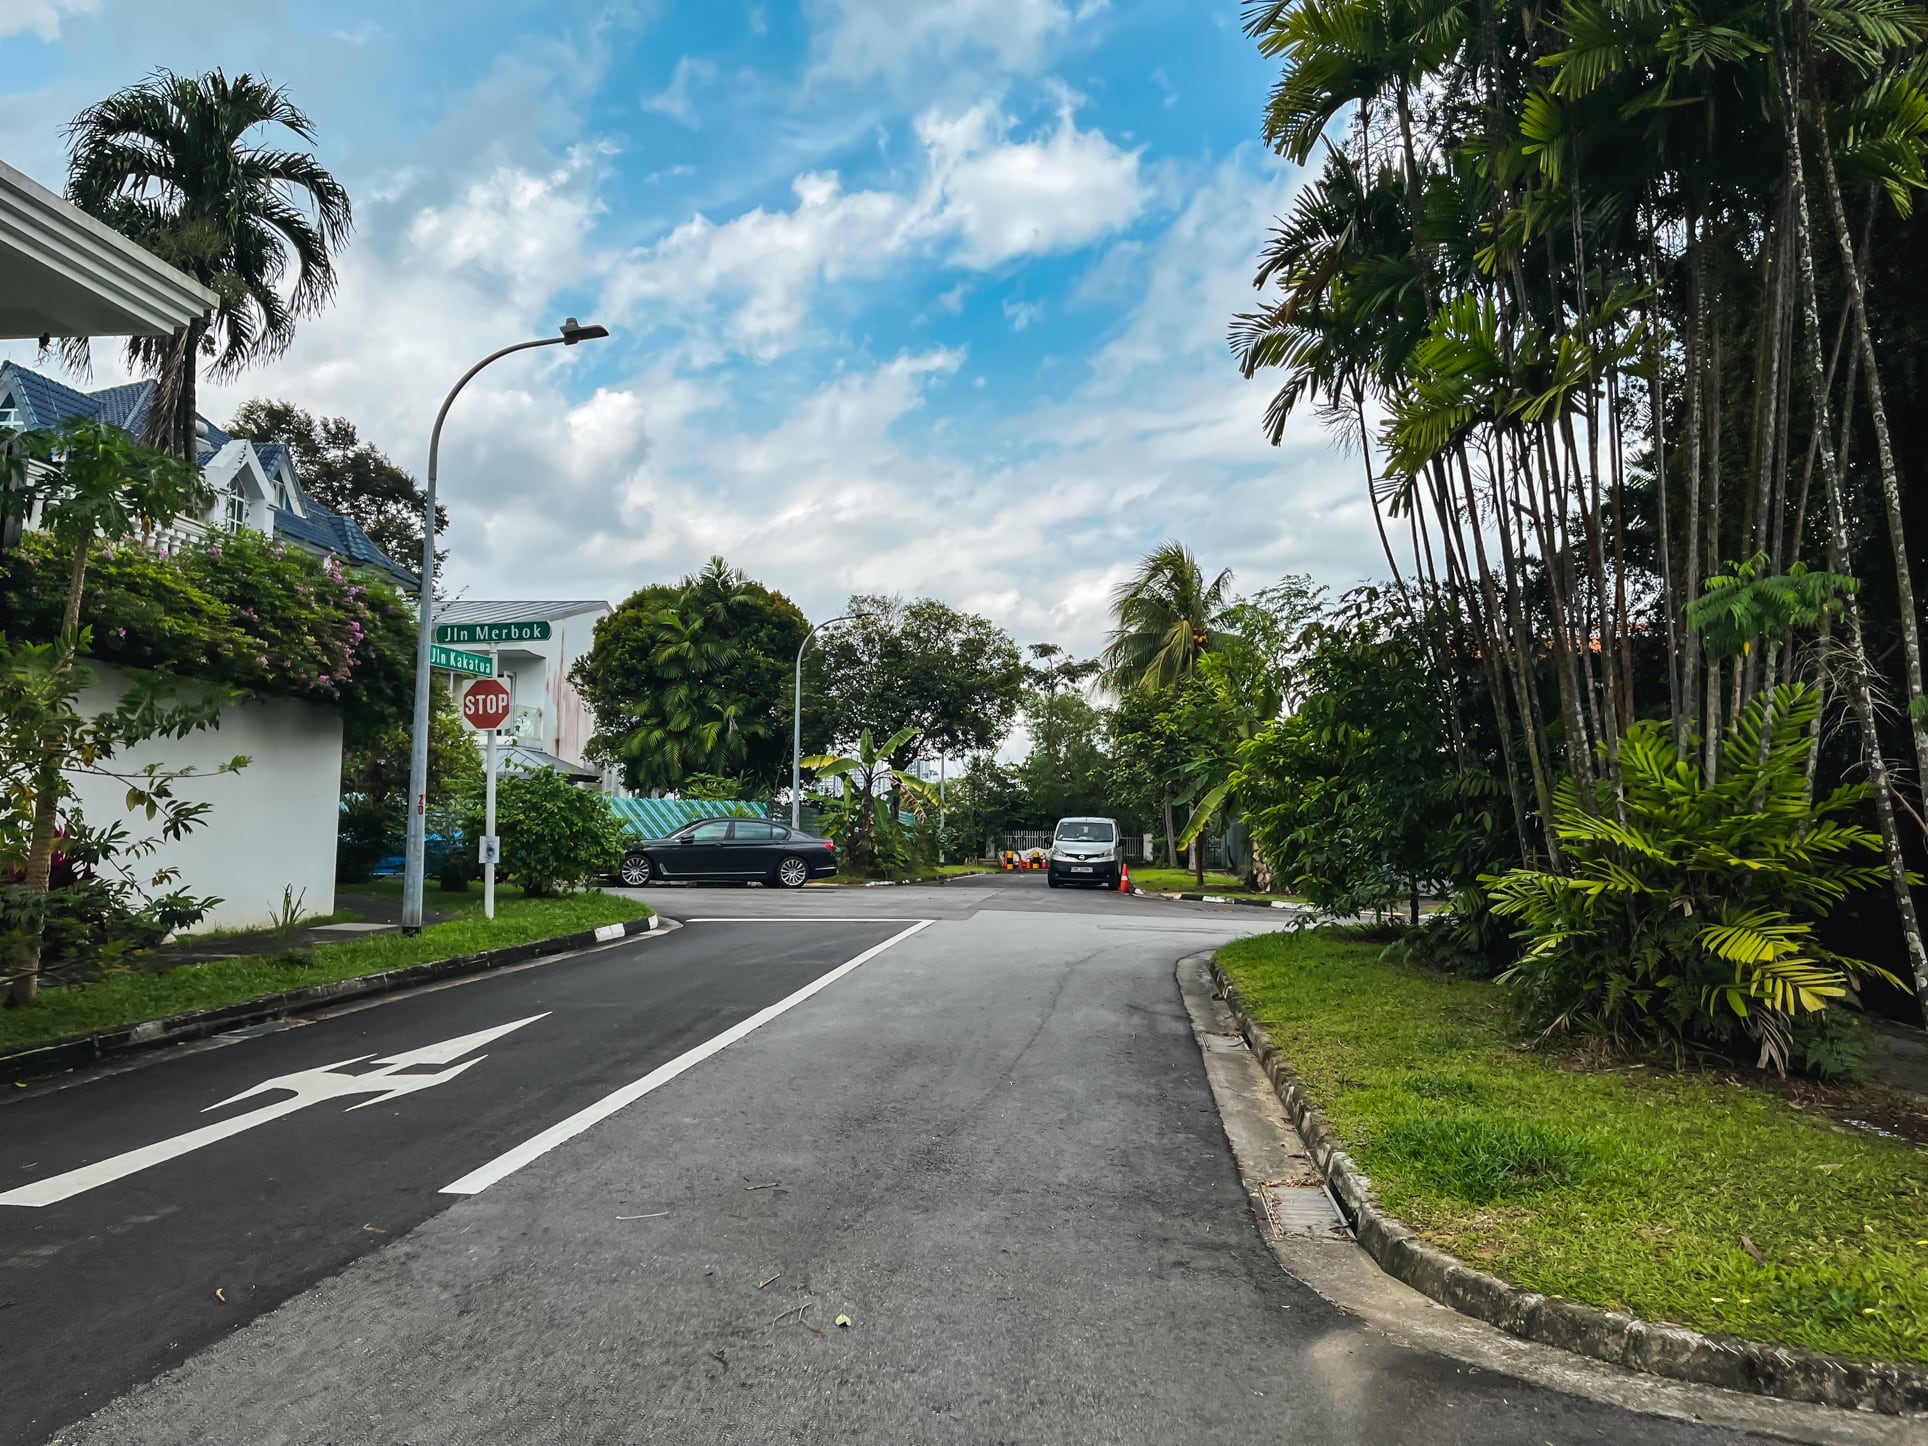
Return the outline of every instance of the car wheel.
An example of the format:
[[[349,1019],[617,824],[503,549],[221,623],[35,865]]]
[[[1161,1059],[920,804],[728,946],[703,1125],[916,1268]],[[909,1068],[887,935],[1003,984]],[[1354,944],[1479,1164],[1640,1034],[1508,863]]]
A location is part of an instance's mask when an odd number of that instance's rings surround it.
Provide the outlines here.
[[[1055,875],[1047,874],[1047,883],[1048,887],[1055,889],[1062,886],[1061,881]]]
[[[638,853],[625,854],[619,869],[619,877],[623,885],[630,887],[645,887],[653,881],[654,871],[651,861],[646,854]]]
[[[775,882],[783,887],[794,889],[803,887],[809,878],[809,869],[805,860],[795,855],[788,855],[778,862],[775,872]]]

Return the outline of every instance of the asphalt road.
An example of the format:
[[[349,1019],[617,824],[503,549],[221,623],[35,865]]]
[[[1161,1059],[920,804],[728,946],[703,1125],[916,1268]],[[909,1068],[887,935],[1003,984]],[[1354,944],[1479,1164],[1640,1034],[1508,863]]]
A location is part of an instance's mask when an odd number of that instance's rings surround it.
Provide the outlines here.
[[[1420,1443],[1430,1446],[1760,1440],[1602,1406],[1393,1345],[1282,1272],[1254,1228],[1172,973],[1177,957],[1277,922],[1262,911],[1053,891],[1033,876],[941,888],[651,891],[666,914],[698,922],[667,938],[424,995],[0,1107],[0,1181],[34,1180],[195,1126],[201,1107],[277,1074],[376,1052],[354,1074],[404,1051],[551,1011],[478,1050],[488,1057],[456,1078],[354,1113],[320,1103],[185,1157],[39,1209],[0,1210],[0,1347],[8,1366],[0,1435],[22,1441],[185,1358],[58,1438],[87,1443],[471,1442]],[[910,918],[936,921],[476,1195],[438,1193],[459,1176],[905,929]]]

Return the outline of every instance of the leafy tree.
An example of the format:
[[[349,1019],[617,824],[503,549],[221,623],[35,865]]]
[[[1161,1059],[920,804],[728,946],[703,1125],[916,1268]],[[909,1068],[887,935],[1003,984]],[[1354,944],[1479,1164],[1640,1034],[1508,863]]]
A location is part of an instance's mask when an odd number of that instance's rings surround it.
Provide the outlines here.
[[[1027,821],[1038,827],[1049,827],[1060,817],[1083,815],[1110,815],[1109,760],[1104,748],[1105,732],[1103,715],[1076,689],[1035,693],[1026,713],[1032,748],[1015,772],[1022,790]]]
[[[175,702],[159,679],[139,681],[110,713],[83,715],[77,700],[94,675],[78,661],[91,645],[93,630],[79,619],[94,544],[143,534],[206,502],[199,468],[137,443],[119,427],[78,419],[56,433],[32,433],[15,440],[0,461],[8,488],[38,504],[41,525],[66,546],[70,559],[66,592],[57,634],[48,643],[0,640],[0,780],[4,780],[15,836],[23,895],[10,902],[12,955],[10,1003],[23,1007],[35,1003],[61,804],[71,793],[68,774],[91,771],[127,782],[129,806],[159,820],[162,838],[177,838],[196,824],[207,807],[173,797],[173,784],[194,771],[151,764],[135,772],[116,772],[111,763],[118,749],[155,736],[179,736],[214,724],[230,694],[213,687],[196,703]],[[94,854],[151,852],[116,829],[89,838]],[[173,917],[198,916],[196,903],[177,890],[170,897]],[[238,756],[219,771],[235,771],[248,761]],[[151,881],[158,887],[174,881],[164,870]],[[198,901],[200,913],[218,901]]]
[[[312,145],[314,125],[280,87],[247,73],[231,78],[218,69],[196,77],[163,70],[81,112],[69,126],[69,197],[76,205],[214,290],[219,298],[211,322],[197,319],[169,338],[132,338],[129,359],[158,376],[141,439],[193,461],[198,362],[209,355],[216,375],[231,376],[246,366],[287,350],[298,318],[316,313],[336,289],[334,259],[352,229],[351,203],[343,186],[309,154],[255,139],[262,127],[279,128]]]
[[[592,648],[573,668],[570,678],[594,711],[598,727],[590,749],[596,756],[620,761],[630,788],[677,790],[698,775],[737,777],[766,790],[788,779],[794,656],[809,627],[802,613],[787,597],[747,578],[717,557],[678,584],[644,587],[596,625]]]
[[[809,683],[807,730],[812,738],[827,738],[835,747],[852,748],[866,731],[877,737],[892,727],[899,742],[890,750],[893,767],[904,770],[922,756],[978,753],[995,747],[1011,726],[1023,698],[1024,674],[1018,648],[1008,635],[983,617],[957,611],[936,600],[854,595],[845,610],[854,616],[851,624],[821,635],[806,664]]]
[[[620,861],[628,837],[624,827],[599,792],[578,788],[555,770],[545,769],[499,777],[497,788],[497,834],[501,840],[502,870],[530,896],[547,896],[593,886],[612,873]],[[480,800],[472,800],[462,831],[468,838],[479,838],[483,833]]]
[[[338,876],[349,881],[367,878],[370,867],[388,854],[405,833],[411,737],[410,721],[400,718],[344,752],[342,770],[343,813],[338,848]],[[474,731],[462,721],[455,698],[444,688],[431,688],[428,795],[432,799],[467,799],[484,784],[482,759]]]
[[[914,746],[914,727],[899,728],[879,745],[867,729],[860,734],[856,748],[850,755],[820,754],[804,758],[801,763],[822,778],[841,780],[841,800],[827,811],[832,815],[832,834],[845,848],[848,865],[857,873],[869,872],[879,861],[879,793],[884,794],[885,831],[896,830],[895,802],[900,799],[920,817],[936,805],[936,788],[893,764],[892,760],[902,750]]]
[[[289,447],[302,488],[320,504],[354,521],[389,558],[412,570],[419,568],[423,545],[422,524],[427,495],[412,476],[373,445],[362,440],[353,422],[343,416],[320,418],[288,402],[257,397],[244,404],[225,429],[233,435],[261,443],[278,442]],[[446,508],[437,503],[436,530],[438,538],[448,525]],[[439,578],[445,552],[437,550],[435,575]]]
[[[972,758],[963,774],[947,787],[947,833],[974,851],[1030,820],[1029,805],[1016,769],[999,762],[989,753]]]

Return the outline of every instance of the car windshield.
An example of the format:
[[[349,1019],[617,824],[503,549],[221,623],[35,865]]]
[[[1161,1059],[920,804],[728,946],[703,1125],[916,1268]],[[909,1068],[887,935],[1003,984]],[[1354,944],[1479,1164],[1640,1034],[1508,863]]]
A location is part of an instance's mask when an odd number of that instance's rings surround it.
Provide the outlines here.
[[[1107,821],[1064,821],[1058,825],[1055,837],[1058,843],[1111,843],[1114,839],[1113,826]]]

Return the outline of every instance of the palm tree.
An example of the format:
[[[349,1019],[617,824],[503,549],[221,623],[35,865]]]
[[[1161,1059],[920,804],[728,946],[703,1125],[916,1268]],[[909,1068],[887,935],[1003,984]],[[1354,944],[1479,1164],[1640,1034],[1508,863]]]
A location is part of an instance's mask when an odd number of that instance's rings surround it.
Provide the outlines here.
[[[210,319],[191,323],[171,337],[130,339],[129,358],[157,378],[141,439],[194,461],[197,368],[201,356],[210,357],[215,375],[231,375],[254,361],[278,355],[292,342],[295,319],[316,313],[336,289],[334,258],[353,228],[349,196],[337,180],[306,152],[278,149],[250,138],[261,127],[281,127],[312,145],[314,125],[281,88],[245,72],[231,79],[218,69],[197,77],[161,71],[85,110],[66,129],[70,152],[68,194],[73,203],[213,289],[220,299]]]
[[[1233,572],[1224,570],[1208,583],[1193,551],[1179,542],[1166,541],[1144,557],[1134,575],[1114,590],[1111,600],[1115,623],[1102,657],[1105,684],[1116,694],[1132,689],[1167,690],[1192,673],[1199,658],[1222,644],[1232,634],[1224,624]]]

